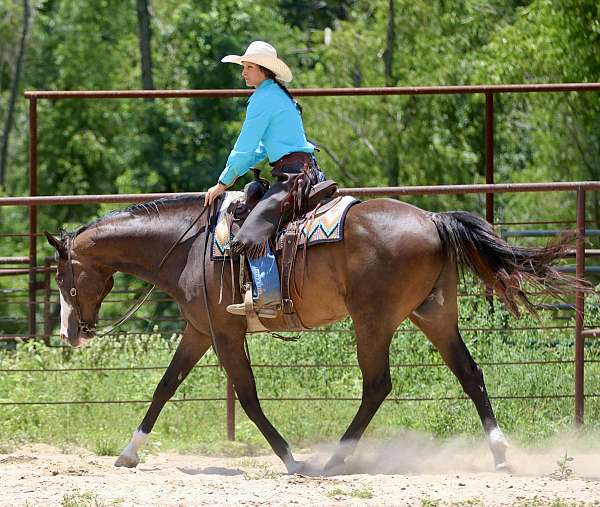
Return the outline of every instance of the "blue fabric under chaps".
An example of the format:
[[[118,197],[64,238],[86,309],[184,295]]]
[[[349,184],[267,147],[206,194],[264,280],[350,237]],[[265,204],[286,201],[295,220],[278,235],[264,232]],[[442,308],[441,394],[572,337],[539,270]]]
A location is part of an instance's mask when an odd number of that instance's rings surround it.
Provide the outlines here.
[[[279,273],[275,256],[267,244],[266,254],[261,257],[253,259],[248,259],[253,280],[253,296],[255,304],[258,308],[268,305],[277,304],[281,303],[281,290]]]

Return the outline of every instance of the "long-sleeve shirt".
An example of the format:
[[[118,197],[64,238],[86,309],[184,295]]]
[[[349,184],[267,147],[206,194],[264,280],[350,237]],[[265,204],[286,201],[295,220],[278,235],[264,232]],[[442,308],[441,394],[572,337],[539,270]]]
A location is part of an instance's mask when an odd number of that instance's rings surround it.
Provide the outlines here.
[[[271,79],[265,79],[256,89],[249,99],[245,119],[239,136],[228,158],[225,168],[219,176],[219,182],[229,186],[239,177],[246,173],[254,165],[261,161],[267,156],[270,162],[275,162],[283,156],[293,152],[303,152],[312,153],[315,148],[306,138],[301,116],[295,104],[283,90]]]

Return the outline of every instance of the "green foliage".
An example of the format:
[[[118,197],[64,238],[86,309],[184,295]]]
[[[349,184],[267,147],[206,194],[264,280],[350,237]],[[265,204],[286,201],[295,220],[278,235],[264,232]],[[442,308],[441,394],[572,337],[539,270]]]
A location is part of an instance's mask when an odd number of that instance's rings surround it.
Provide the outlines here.
[[[396,0],[393,46],[387,48],[389,1],[348,0],[343,2],[222,0],[152,1],[154,81],[159,89],[240,88],[239,67],[219,63],[222,55],[241,52],[251,39],[271,40],[295,72],[294,86],[380,86],[387,83],[401,86],[536,82],[596,81],[600,73],[598,5],[595,1],[508,0],[435,2]],[[145,101],[124,100],[102,101],[69,100],[40,102],[39,190],[40,194],[176,191],[206,189],[220,172],[237,133],[244,110],[244,100],[184,99]],[[343,185],[479,183],[484,175],[483,99],[476,95],[404,97],[305,98],[305,122],[309,135],[323,147],[321,158],[326,171]],[[139,87],[140,64],[135,6],[114,0],[76,2],[36,1],[22,89],[134,89]],[[496,181],[529,181],[600,178],[598,93],[559,94],[506,94],[496,97]],[[0,36],[0,99],[6,97],[20,19],[20,3],[3,4]],[[26,105],[22,98],[18,105],[18,126],[13,134],[7,193],[25,193],[27,152]],[[50,211],[41,222],[54,230],[66,222],[81,222],[96,216],[97,206],[71,207]],[[498,213],[523,217],[539,209],[539,197],[523,200],[511,197],[499,201]],[[482,206],[475,197],[443,197],[428,200],[429,207]],[[391,76],[384,76],[383,51],[393,52]],[[545,199],[542,206],[561,215],[566,211]],[[595,196],[590,206],[598,220],[599,202]],[[331,30],[331,38],[324,38],[324,28]]]
[[[294,72],[293,87],[399,86],[597,81],[600,75],[599,4],[593,0],[512,0],[435,2],[395,0],[394,38],[387,38],[390,16],[388,0],[303,1],[197,0],[151,0],[152,49],[154,82],[161,89],[240,88],[239,66],[219,63],[223,55],[242,52],[252,39],[270,40]],[[51,195],[188,191],[205,190],[215,181],[238,134],[245,107],[245,99],[93,100],[39,100],[38,193]],[[485,181],[484,96],[464,95],[302,98],[307,135],[321,146],[320,163],[328,175],[344,186],[402,185],[479,183]],[[32,3],[32,21],[21,90],[137,89],[140,82],[140,62],[135,5],[115,0],[65,2],[38,0]],[[495,182],[600,180],[600,102],[594,93],[504,94],[495,96]],[[500,221],[573,220],[573,198],[564,194],[503,194],[495,197],[495,214]],[[28,193],[28,156],[27,101],[20,95],[11,137],[6,186],[0,195],[20,195]],[[0,7],[0,117],[4,116],[22,13],[21,2],[3,2]],[[87,205],[39,207],[38,230],[72,229],[95,218],[115,206]],[[484,196],[444,196],[408,199],[412,203],[434,211],[460,208],[483,213]],[[0,208],[0,233],[23,233],[28,222],[25,208]],[[25,308],[1,304],[0,330],[5,333],[24,332]],[[25,238],[0,238],[0,256],[28,255]],[[600,193],[587,195],[588,220],[600,221]],[[0,279],[0,289],[26,289],[28,280]],[[171,316],[177,312],[165,305],[157,306],[155,315]],[[383,54],[393,55],[390,73],[385,75]],[[118,288],[139,287],[138,283],[124,278]],[[52,253],[41,241],[38,259]]]
[[[152,0],[154,82],[159,89],[240,88],[239,66],[220,64],[223,55],[242,52],[252,39],[270,40],[295,73],[294,87],[399,86],[599,81],[600,4],[594,0],[395,1],[394,43],[388,48],[389,4],[387,0],[308,1],[230,0]],[[244,99],[162,100],[39,100],[38,194],[94,194],[204,190],[216,180],[239,130],[245,107]],[[485,176],[483,95],[423,95],[384,97],[302,98],[307,135],[321,146],[320,161],[327,174],[344,186],[481,183]],[[115,0],[66,2],[39,0],[32,2],[32,24],[21,90],[138,89],[140,68],[135,5]],[[495,182],[600,180],[600,103],[596,93],[506,94],[495,96]],[[24,368],[91,366],[123,367],[138,364],[141,353],[146,364],[165,366],[176,342],[179,313],[172,303],[161,302],[146,306],[127,329],[153,335],[142,339],[98,340],[89,350],[76,352],[24,344],[2,352],[2,364]],[[126,439],[146,408],[142,402],[119,405],[72,405],[1,407],[0,433],[26,439],[75,441],[109,454]],[[6,374],[0,381],[3,400],[62,400],[119,399],[148,400],[162,373],[161,368],[139,372],[52,372],[50,383],[38,373]],[[370,430],[384,435],[391,427],[409,427],[444,436],[460,432],[479,435],[479,422],[466,401],[385,403]],[[464,337],[478,360],[572,358],[572,340],[554,329],[545,332],[467,332]],[[160,420],[152,445],[199,446],[224,441],[223,402],[169,404]],[[265,402],[265,408],[295,443],[339,435],[356,410],[353,402]],[[256,375],[260,390],[268,396],[359,396],[361,384],[357,369],[259,370]],[[497,413],[506,428],[519,438],[537,440],[571,424],[572,402],[566,400],[496,400]],[[305,334],[300,344],[282,344],[264,336],[250,340],[254,362],[352,361],[353,339],[345,327],[335,339],[326,334]],[[532,367],[498,366],[485,368],[491,394],[571,393],[572,365]],[[504,194],[495,198],[498,220],[573,220],[573,198],[564,194]],[[394,396],[461,396],[460,388],[444,367],[426,369],[394,368]],[[0,195],[27,194],[28,105],[21,95],[16,110],[6,185]],[[0,117],[4,116],[21,19],[21,2],[5,2],[0,5]],[[25,330],[27,277],[0,280],[0,332],[15,333]],[[71,229],[109,211],[111,205],[40,207],[38,230]],[[403,329],[393,345],[394,362],[436,362],[438,353],[411,329]],[[223,374],[216,368],[198,368],[179,391],[187,397],[223,395]],[[437,196],[409,201],[435,211],[459,208],[483,212],[483,196]],[[23,233],[28,223],[25,208],[0,208],[0,233]],[[244,444],[253,450],[265,444],[252,423],[240,415],[236,429]],[[478,321],[484,308],[473,306],[462,324],[491,323],[501,329],[513,321],[500,311]],[[0,256],[28,255],[24,237],[0,238]],[[598,193],[587,195],[588,221],[600,222],[600,200]],[[102,316],[108,320],[123,314],[123,302],[105,304]],[[113,298],[118,290],[142,287],[140,282],[118,276]],[[598,392],[596,364],[591,362],[588,390]],[[155,336],[157,317],[173,319],[159,328],[169,336]],[[199,411],[207,415],[193,431],[183,422],[198,418]],[[598,414],[598,398],[590,398],[586,405],[592,414]],[[300,406],[307,417],[290,419],[287,414]],[[383,56],[394,54],[389,76],[385,72]],[[53,252],[40,240],[39,260]],[[598,314],[591,308],[585,323],[597,322]],[[592,342],[585,352],[596,358],[597,350]]]
[[[2,402],[78,402],[68,404],[0,405],[0,444],[37,441],[84,446],[99,454],[118,455],[147,410],[149,401],[180,338],[149,335],[135,338],[98,338],[84,349],[50,348],[35,342],[20,343],[15,350],[0,352],[0,397]],[[532,446],[545,443],[548,437],[572,428],[575,409],[572,398],[552,398],[553,394],[572,395],[574,374],[573,328],[532,330],[536,322],[527,318],[516,321],[498,308],[488,316],[485,304],[462,302],[461,327],[465,343],[485,373],[486,384],[500,424],[511,440]],[[282,342],[267,335],[255,335],[248,340],[258,390],[265,413],[295,447],[328,439],[337,439],[345,430],[358,406],[358,400],[342,401],[272,400],[276,398],[360,398],[362,383],[358,367],[335,367],[289,368],[283,365],[356,364],[354,339],[349,324],[345,322],[333,333],[305,333],[299,342]],[[434,398],[430,401],[385,401],[370,425],[367,434],[379,438],[391,437],[402,427],[444,438],[456,435],[482,439],[481,423],[471,402],[466,399],[456,379],[442,363],[437,352],[427,340],[409,324],[401,326],[391,346],[392,398]],[[149,441],[149,451],[173,448],[199,452],[222,452],[233,455],[254,453],[267,447],[263,437],[237,404],[236,409],[236,444],[226,444],[225,401],[183,401],[166,404]],[[197,366],[179,389],[174,399],[224,398],[226,389],[223,371],[216,366],[212,351]],[[590,395],[600,392],[600,344],[590,339],[585,346],[586,367],[585,392]],[[600,408],[597,396],[586,399],[586,432],[599,432]],[[590,325],[598,327],[600,316],[597,308],[589,308]],[[514,365],[513,361],[549,361],[567,361],[563,363]],[[530,396],[540,398],[508,400],[504,396]],[[99,400],[122,402],[114,404],[84,403]],[[433,367],[411,367],[418,364],[441,364]],[[283,366],[264,368],[263,364],[278,364]],[[488,332],[477,331],[482,327],[493,328]],[[128,370],[128,367],[145,367],[141,370]],[[439,400],[448,396],[457,400]]]

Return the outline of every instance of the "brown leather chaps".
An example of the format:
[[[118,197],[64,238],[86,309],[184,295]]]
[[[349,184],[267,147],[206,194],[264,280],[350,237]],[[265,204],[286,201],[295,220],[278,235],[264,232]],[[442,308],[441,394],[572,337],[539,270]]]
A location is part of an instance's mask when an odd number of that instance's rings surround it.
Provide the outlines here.
[[[233,239],[231,245],[231,253],[236,254],[244,254],[250,258],[255,258],[265,255],[269,238],[285,223],[301,213],[308,203],[308,196],[311,188],[317,181],[318,164],[310,153],[294,152],[283,157],[273,164],[272,175],[277,179],[249,215]]]

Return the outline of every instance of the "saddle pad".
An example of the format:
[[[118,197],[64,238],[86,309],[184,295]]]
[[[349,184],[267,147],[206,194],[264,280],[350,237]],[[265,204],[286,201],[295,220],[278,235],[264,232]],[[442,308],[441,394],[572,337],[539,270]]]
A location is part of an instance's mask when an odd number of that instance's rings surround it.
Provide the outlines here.
[[[317,213],[314,217],[311,213],[296,221],[295,225],[301,234],[298,246],[310,245],[328,242],[335,242],[343,239],[343,227],[348,208],[361,201],[351,196],[345,196],[337,199],[335,204],[322,213]],[[223,260],[227,258],[226,247],[231,238],[230,227],[226,217],[226,211],[230,203],[245,196],[243,192],[226,192],[219,211],[212,242],[211,255],[211,260]],[[283,236],[285,228],[280,231],[276,244],[276,251],[280,251],[283,246]]]
[[[226,258],[225,250],[231,238],[230,227],[226,219],[226,212],[230,204],[234,201],[244,197],[244,192],[240,191],[226,191],[220,207],[214,232],[211,253],[211,260],[222,260]]]
[[[306,245],[310,246],[321,243],[341,241],[343,238],[343,231],[345,218],[349,208],[360,201],[354,197],[350,196],[344,196],[338,199],[335,204],[322,213],[317,213],[314,217],[311,212],[306,216],[285,227],[278,236],[276,243],[276,250],[280,252],[283,248],[283,244],[285,229],[292,227],[299,231],[299,247]]]

